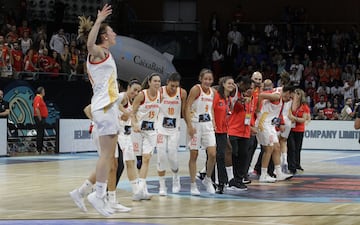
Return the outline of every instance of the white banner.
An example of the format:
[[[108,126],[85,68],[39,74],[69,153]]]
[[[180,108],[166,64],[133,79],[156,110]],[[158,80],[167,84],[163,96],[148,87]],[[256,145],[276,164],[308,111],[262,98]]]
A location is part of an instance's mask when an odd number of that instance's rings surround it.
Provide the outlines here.
[[[303,149],[328,150],[360,150],[360,145],[358,141],[360,136],[360,130],[356,131],[353,127],[354,125],[354,121],[319,121],[313,120],[306,126],[306,130],[304,134]],[[96,151],[96,148],[92,141],[91,137],[88,131],[90,122],[88,119],[60,119],[59,132],[59,153],[69,152],[73,152]],[[6,120],[0,120],[0,127],[4,126],[5,128],[0,130],[0,132],[4,132],[4,135],[0,134],[0,151],[3,151],[6,156]],[[187,134],[186,125],[183,119],[181,121],[181,132],[179,144],[181,147],[186,146],[187,148],[187,140],[186,142]]]
[[[354,130],[354,121],[331,121],[313,120],[306,126],[306,130],[304,134],[303,149],[311,149],[334,150],[360,150],[360,145],[358,141],[360,136],[360,130]]]
[[[1,118],[0,121],[0,156],[6,156],[7,154],[7,119]]]
[[[90,120],[86,119],[60,119],[59,126],[59,153],[72,152],[77,152],[96,151],[96,147],[93,142],[90,135],[89,130]]]

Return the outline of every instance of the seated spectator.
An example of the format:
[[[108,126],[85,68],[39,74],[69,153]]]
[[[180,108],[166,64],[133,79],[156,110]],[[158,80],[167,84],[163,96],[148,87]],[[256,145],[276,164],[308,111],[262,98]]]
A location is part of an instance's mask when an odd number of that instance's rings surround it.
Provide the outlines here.
[[[324,113],[324,110],[319,110],[318,113],[314,118],[316,120],[327,120],[327,118]]]
[[[343,87],[344,91],[344,103],[345,103],[347,98],[352,98],[350,99],[355,100],[355,83],[354,79],[351,79],[345,82]]]
[[[301,80],[303,77],[304,66],[301,64],[298,57],[295,57],[294,62],[295,63],[290,66],[290,80],[293,86],[299,87],[300,85]]]
[[[325,83],[323,84],[328,85],[330,82],[330,71],[328,65],[326,61],[325,60],[322,67],[318,69],[319,81],[321,83]],[[329,92],[328,94],[330,94],[330,89]]]
[[[343,96],[344,92],[344,91],[343,87],[339,86],[339,81],[335,81],[334,84],[335,85],[330,88],[330,93],[332,100],[334,97],[335,96]]]
[[[330,77],[330,81],[332,84],[331,86],[335,85],[335,83],[336,83],[340,84],[341,80],[341,68],[336,64],[338,63],[333,62],[332,61],[331,66],[329,70]]]
[[[314,115],[317,115],[319,111],[324,109],[326,108],[326,104],[325,95],[321,95],[319,99],[319,103],[318,101],[314,106],[314,110],[313,111]]]
[[[345,104],[342,110],[341,109],[340,119],[343,120],[353,120],[355,115],[356,109],[354,110],[352,110],[352,99],[349,97],[345,99]]]
[[[13,49],[11,51],[11,55],[13,60],[12,61],[12,67],[15,74],[14,75],[17,79],[17,73],[21,72],[23,69],[23,54],[21,50],[18,42],[14,42],[13,47]]]
[[[333,107],[337,112],[339,115],[343,107],[342,100],[343,99],[342,96],[334,96],[333,99]]]
[[[327,105],[325,109],[323,109],[323,112],[327,119],[328,120],[337,120],[338,118],[338,114],[336,110],[336,109],[333,108],[331,101],[327,101],[327,102],[326,106]]]
[[[303,72],[304,78],[304,86],[307,90],[309,83],[311,83],[312,87],[315,88],[317,83],[317,77],[318,77],[316,68],[314,66],[312,61],[309,61],[308,66],[304,68],[304,74]]]
[[[330,95],[330,87],[328,86],[327,85],[325,82],[321,82],[319,87],[318,88],[316,92],[320,95],[326,95],[328,98]]]

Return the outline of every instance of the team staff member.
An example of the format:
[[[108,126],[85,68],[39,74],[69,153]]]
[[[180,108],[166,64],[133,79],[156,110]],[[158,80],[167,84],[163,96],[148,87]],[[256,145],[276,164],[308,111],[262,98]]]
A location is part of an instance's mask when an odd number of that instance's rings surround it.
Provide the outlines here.
[[[214,110],[214,118],[216,127],[215,131],[216,143],[216,162],[218,174],[218,182],[217,193],[223,194],[224,190],[224,186],[228,183],[228,178],[225,165],[225,151],[227,146],[228,138],[228,119],[231,113],[230,110],[230,96],[235,87],[234,79],[230,76],[226,76],[219,79],[219,87],[215,93],[213,102]]]
[[[198,156],[198,151],[201,145],[207,151],[206,176],[202,182],[206,189],[210,194],[214,194],[215,190],[211,178],[216,161],[216,142],[214,129],[215,127],[213,105],[214,92],[211,87],[214,80],[212,71],[208,69],[203,69],[200,71],[199,78],[200,84],[196,84],[190,90],[185,109],[186,110],[185,119],[187,125],[190,141],[189,146],[190,150],[189,169],[191,181],[191,195],[201,195],[196,185],[195,179],[196,173],[196,163]]]
[[[143,91],[138,94],[135,98],[133,104],[133,110],[131,116],[132,131],[136,132],[140,134],[140,139],[138,142],[142,157],[142,164],[139,173],[139,181],[138,190],[135,194],[133,200],[137,201],[142,200],[150,200],[151,196],[148,192],[146,182],[146,178],[147,178],[150,160],[156,146],[157,136],[156,127],[156,123],[159,111],[161,96],[159,88],[161,84],[161,79],[159,74],[153,72],[148,78],[144,80],[143,87],[144,87]]]
[[[167,196],[167,188],[165,184],[165,177],[167,162],[169,163],[173,176],[172,193],[177,193],[181,190],[180,178],[178,175],[179,168],[178,157],[178,150],[180,134],[180,124],[181,114],[184,115],[185,103],[187,95],[186,91],[182,88],[179,87],[181,78],[178,73],[173,73],[168,78],[166,86],[161,87],[161,92],[162,94],[159,114],[158,119],[157,154],[157,167],[159,178],[159,195],[163,196]]]
[[[10,113],[9,104],[8,102],[3,99],[4,95],[4,94],[2,90],[0,90],[0,118],[7,118]]]
[[[33,101],[34,118],[35,122],[35,128],[37,133],[36,142],[37,152],[41,153],[43,147],[44,131],[46,122],[45,121],[48,116],[48,110],[46,104],[43,99],[45,95],[45,91],[44,87],[38,87],[36,93],[36,95]]]
[[[238,90],[232,101],[234,104],[233,109],[230,116],[229,121],[228,133],[230,142],[232,147],[232,155],[233,173],[234,177],[229,183],[229,187],[234,187],[239,190],[248,190],[243,180],[247,177],[248,170],[247,165],[249,155],[249,151],[251,130],[251,118],[253,113],[252,110],[254,110],[252,98],[251,99],[254,86],[250,78],[246,77],[243,77],[238,86]]]
[[[303,168],[301,166],[301,153],[303,138],[305,130],[305,126],[308,121],[310,121],[310,109],[307,103],[305,94],[302,89],[296,89],[293,97],[292,112],[289,116],[289,119],[296,125],[291,130],[289,135],[288,142],[288,168],[290,172],[294,174],[298,172],[303,172]]]

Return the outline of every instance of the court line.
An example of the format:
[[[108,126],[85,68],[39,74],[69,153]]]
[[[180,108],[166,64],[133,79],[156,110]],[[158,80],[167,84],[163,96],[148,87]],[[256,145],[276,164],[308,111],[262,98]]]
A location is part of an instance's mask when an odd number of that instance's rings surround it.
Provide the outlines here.
[[[312,161],[312,163],[321,162],[323,162],[333,160],[348,158],[352,157],[356,157],[360,156],[360,154],[357,154],[353,155],[341,156],[329,158],[318,160]]]

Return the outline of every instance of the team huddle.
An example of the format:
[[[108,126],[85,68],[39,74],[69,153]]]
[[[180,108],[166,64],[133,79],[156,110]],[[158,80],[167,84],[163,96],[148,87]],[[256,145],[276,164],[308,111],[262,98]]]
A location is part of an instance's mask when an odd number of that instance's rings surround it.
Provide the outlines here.
[[[128,178],[131,183],[134,201],[150,200],[152,196],[148,191],[146,180],[148,173],[150,160],[155,149],[157,150],[157,170],[159,178],[159,196],[166,196],[168,191],[165,181],[166,168],[170,167],[172,174],[172,193],[182,192],[179,174],[178,152],[180,133],[180,121],[183,116],[187,127],[188,139],[188,147],[190,151],[189,168],[191,182],[190,195],[201,195],[196,183],[197,171],[196,165],[199,149],[206,150],[207,160],[203,171],[202,183],[209,194],[222,194],[226,186],[235,190],[247,190],[246,184],[251,182],[248,173],[255,150],[259,142],[262,148],[258,165],[259,183],[266,183],[286,180],[292,177],[298,170],[302,170],[300,163],[300,152],[305,123],[310,118],[304,92],[287,85],[290,76],[283,75],[282,87],[273,88],[272,82],[268,80],[262,81],[262,74],[256,71],[251,77],[242,77],[236,81],[230,76],[220,78],[218,86],[213,87],[214,78],[212,70],[202,69],[199,74],[200,83],[193,86],[188,93],[180,86],[181,76],[176,72],[169,76],[165,86],[161,86],[161,75],[156,73],[151,74],[142,84],[136,80],[130,81],[126,91],[119,94],[116,65],[108,48],[116,43],[116,34],[104,21],[112,12],[111,6],[106,4],[98,13],[95,23],[83,17],[80,19],[79,36],[86,38],[89,55],[87,61],[89,79],[93,88],[93,96],[90,105],[83,110],[93,123],[92,134],[99,153],[96,169],[81,186],[70,192],[70,196],[81,210],[87,211],[84,201],[85,197],[100,214],[109,216],[116,212],[127,212],[132,209],[118,203],[116,197],[116,186],[122,171],[119,167],[126,165]],[[116,152],[118,143],[121,150]],[[226,153],[232,156],[226,159]],[[213,173],[216,165],[217,173]]]

